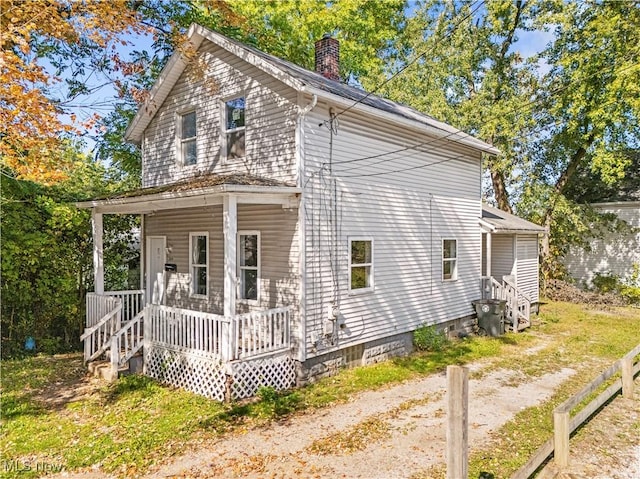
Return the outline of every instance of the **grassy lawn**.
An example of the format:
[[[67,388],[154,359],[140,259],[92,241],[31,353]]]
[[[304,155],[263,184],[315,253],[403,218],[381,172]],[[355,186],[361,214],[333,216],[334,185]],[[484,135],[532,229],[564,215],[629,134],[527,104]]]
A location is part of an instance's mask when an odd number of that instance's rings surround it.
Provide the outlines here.
[[[551,303],[544,306],[537,325],[523,333],[496,338],[472,338],[454,342],[438,352],[416,354],[366,367],[350,369],[305,388],[280,395],[265,389],[257,402],[223,405],[183,391],[162,387],[149,378],[131,375],[109,385],[87,387],[87,393],[70,400],[56,400],[53,394],[62,390],[73,391],[86,384],[80,355],[53,357],[40,356],[18,361],[3,361],[1,365],[2,381],[1,452],[3,461],[0,477],[35,477],[42,473],[32,470],[62,466],[69,471],[96,466],[109,473],[135,476],[162,459],[230,431],[243,430],[279,417],[346,400],[356,392],[378,388],[441,371],[449,364],[463,364],[483,359],[488,369],[515,365],[525,348],[533,352],[520,364],[525,380],[568,365],[582,372],[562,386],[549,402],[523,411],[499,431],[491,450],[477,452],[471,459],[471,477],[477,477],[480,471],[490,471],[497,477],[504,477],[517,468],[536,447],[550,436],[551,423],[550,411],[560,402],[575,392],[605,366],[614,361],[640,342],[640,310],[618,309],[603,312],[565,303]],[[435,471],[426,471],[416,477],[442,477]],[[32,466],[30,471],[15,471],[26,466]]]

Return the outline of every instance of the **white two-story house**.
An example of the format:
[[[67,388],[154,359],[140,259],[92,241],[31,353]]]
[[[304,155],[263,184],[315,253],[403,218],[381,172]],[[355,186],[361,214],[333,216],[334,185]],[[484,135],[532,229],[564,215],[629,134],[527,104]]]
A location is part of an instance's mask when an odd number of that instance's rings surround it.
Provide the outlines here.
[[[127,130],[127,138],[142,148],[142,189],[117,197],[80,203],[93,211],[95,248],[95,292],[88,297],[87,329],[84,335],[86,360],[93,360],[109,350],[114,372],[142,348],[145,374],[214,398],[252,396],[261,385],[283,388],[330,373],[341,366],[373,362],[411,350],[411,332],[424,323],[456,327],[472,315],[471,301],[480,298],[482,269],[481,190],[482,156],[498,154],[494,147],[410,108],[388,101],[339,82],[339,42],[327,36],[316,43],[316,72],[309,71],[194,24],[187,34],[198,62],[175,53]],[[142,218],[143,291],[104,292],[101,219],[104,214],[139,214]]]

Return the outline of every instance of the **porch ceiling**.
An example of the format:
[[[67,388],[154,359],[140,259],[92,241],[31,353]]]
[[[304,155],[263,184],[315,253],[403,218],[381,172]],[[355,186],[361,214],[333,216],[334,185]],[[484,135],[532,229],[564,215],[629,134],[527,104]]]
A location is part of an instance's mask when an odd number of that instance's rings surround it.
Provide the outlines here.
[[[238,204],[277,204],[290,208],[298,208],[298,197],[301,192],[301,188],[288,186],[277,186],[221,184],[214,186],[176,191],[165,191],[154,193],[140,194],[136,196],[126,196],[77,202],[76,206],[80,208],[93,208],[97,213],[110,214],[141,214],[164,210],[199,207],[223,204],[224,198],[231,195],[236,196]]]

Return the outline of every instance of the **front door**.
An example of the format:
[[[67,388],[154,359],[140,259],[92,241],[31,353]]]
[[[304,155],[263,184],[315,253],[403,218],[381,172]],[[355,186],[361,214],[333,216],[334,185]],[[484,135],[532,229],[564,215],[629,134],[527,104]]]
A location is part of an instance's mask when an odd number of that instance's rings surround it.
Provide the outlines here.
[[[164,277],[164,265],[166,261],[165,257],[166,237],[162,236],[149,236],[147,239],[147,263],[146,267],[147,275],[146,292],[147,302],[154,304],[162,304],[163,300],[165,286]]]

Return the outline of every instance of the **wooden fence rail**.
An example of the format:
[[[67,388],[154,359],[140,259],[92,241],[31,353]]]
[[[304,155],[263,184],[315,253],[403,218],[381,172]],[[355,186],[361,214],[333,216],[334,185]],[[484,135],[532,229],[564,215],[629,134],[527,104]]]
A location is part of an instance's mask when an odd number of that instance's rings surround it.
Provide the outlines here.
[[[633,386],[634,378],[640,371],[640,362],[634,363],[635,359],[640,353],[640,344],[608,368],[576,394],[554,409],[554,436],[542,445],[521,468],[512,475],[510,479],[527,479],[543,464],[553,452],[557,466],[566,467],[569,463],[569,441],[570,435],[616,394],[622,389],[624,397],[633,398]],[[570,414],[573,409],[619,371],[623,375],[571,418]]]

